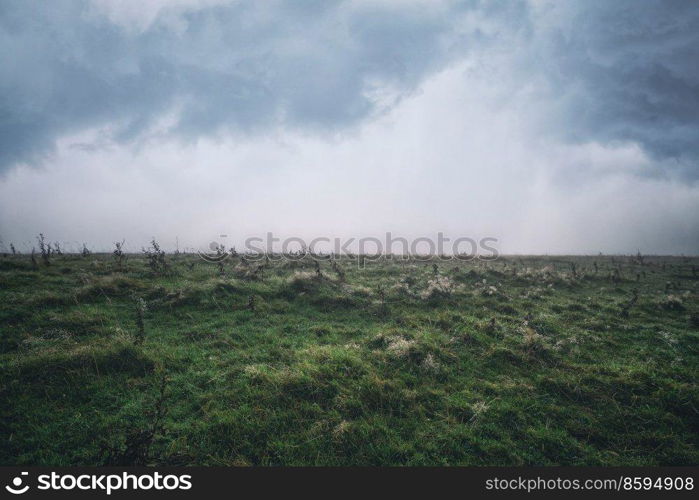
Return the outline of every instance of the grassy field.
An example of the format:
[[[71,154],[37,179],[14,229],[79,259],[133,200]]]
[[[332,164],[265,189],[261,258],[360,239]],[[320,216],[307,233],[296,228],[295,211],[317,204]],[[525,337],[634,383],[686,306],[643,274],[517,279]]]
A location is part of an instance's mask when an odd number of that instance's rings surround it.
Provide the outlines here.
[[[103,464],[306,465],[699,465],[699,257],[506,257],[490,262],[367,260],[363,267],[348,258],[316,265],[313,260],[248,262],[237,255],[220,266],[193,255],[129,255],[120,263],[110,254],[53,255],[48,266],[38,254],[33,264],[28,254],[0,257],[0,463],[43,465]]]

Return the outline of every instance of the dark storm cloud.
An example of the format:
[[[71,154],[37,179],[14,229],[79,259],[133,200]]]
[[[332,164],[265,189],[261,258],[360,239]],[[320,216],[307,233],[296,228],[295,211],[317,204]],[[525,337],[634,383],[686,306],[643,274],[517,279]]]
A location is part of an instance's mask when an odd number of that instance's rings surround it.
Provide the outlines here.
[[[132,29],[96,14],[88,2],[72,1],[35,2],[10,0],[0,3],[0,170],[19,162],[32,162],[50,153],[59,137],[89,128],[109,126],[110,139],[123,143],[138,140],[163,116],[174,116],[165,133],[188,141],[224,131],[256,132],[279,126],[316,131],[335,131],[352,126],[383,111],[414,90],[430,75],[466,55],[488,59],[490,54],[515,53],[509,82],[493,82],[506,88],[544,81],[548,92],[540,92],[543,132],[558,134],[565,141],[635,141],[667,168],[696,178],[699,155],[699,10],[695,2],[650,0],[554,2],[546,8],[539,2],[463,2],[418,4],[397,2],[357,3],[320,1],[296,2],[240,2],[185,10],[170,9],[142,29]]]
[[[0,117],[0,168],[40,159],[54,147],[56,138],[91,127],[108,125],[112,139],[123,142],[139,138],[157,120],[173,110],[177,115],[168,133],[187,140],[226,130],[247,132],[278,125],[315,130],[339,130],[375,114],[412,90],[428,75],[485,38],[476,27],[469,33],[457,21],[477,4],[473,2],[429,9],[411,4],[348,4],[341,2],[242,2],[181,11],[174,17],[161,16],[141,31],[112,23],[106,16],[96,15],[88,3],[72,1],[32,2],[4,1],[0,6]],[[392,89],[389,99],[381,101],[372,89]],[[521,3],[514,3],[498,15],[521,9]]]
[[[677,171],[684,176],[697,178],[699,155],[699,3],[680,0],[590,0],[582,2],[560,2],[548,13],[553,24],[538,32],[529,53],[527,72],[541,71],[546,77],[551,91],[550,96],[555,119],[547,126],[556,125],[565,139],[582,142],[593,140],[603,143],[630,141],[638,143],[665,168]]]

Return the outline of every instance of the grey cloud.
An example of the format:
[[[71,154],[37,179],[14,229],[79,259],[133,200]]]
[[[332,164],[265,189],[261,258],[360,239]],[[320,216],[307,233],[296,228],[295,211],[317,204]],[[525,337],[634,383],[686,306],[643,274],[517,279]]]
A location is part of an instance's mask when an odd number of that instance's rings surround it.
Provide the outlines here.
[[[419,4],[383,2],[361,3],[318,1],[239,2],[195,9],[167,10],[143,30],[129,29],[94,13],[87,1],[38,2],[5,0],[0,9],[0,172],[16,163],[38,161],[50,153],[59,137],[93,127],[109,126],[112,141],[127,143],[137,140],[167,113],[178,112],[166,134],[187,141],[222,132],[253,133],[280,126],[323,133],[344,130],[378,114],[414,91],[429,75],[470,54],[487,62],[492,54],[513,53],[514,61],[500,73],[510,82],[493,82],[514,91],[532,81],[544,81],[548,90],[537,105],[543,110],[542,133],[557,135],[566,142],[636,142],[655,158],[659,169],[699,178],[699,64],[699,9],[694,2],[650,0],[552,2],[547,8],[523,1],[502,3],[477,1]],[[374,98],[372,88],[380,92],[391,91],[385,100]]]
[[[699,65],[699,9],[696,3],[679,0],[621,0],[609,1],[592,0],[583,2],[559,2],[542,16],[552,22],[534,35],[526,62],[525,73],[542,71],[551,90],[547,98],[552,104],[554,119],[545,125],[549,130],[558,130],[564,140],[583,142],[594,140],[603,143],[630,141],[640,144],[663,168],[689,178],[699,178]]]
[[[33,162],[51,152],[58,137],[92,127],[109,125],[115,141],[128,142],[140,138],[157,120],[175,109],[180,114],[167,133],[188,140],[223,131],[251,132],[277,125],[320,131],[340,130],[382,111],[382,104],[371,96],[371,85],[393,89],[393,103],[413,91],[426,76],[462,54],[469,44],[464,40],[483,38],[476,27],[468,33],[456,22],[464,13],[478,7],[478,2],[437,6],[432,9],[409,4],[351,4],[343,2],[239,2],[179,12],[174,20],[163,15],[141,32],[111,23],[107,17],[94,15],[87,2],[67,1],[44,2],[6,1],[0,5],[0,63],[5,69],[0,77],[0,170],[18,162]],[[504,15],[522,3],[516,3],[500,13]]]

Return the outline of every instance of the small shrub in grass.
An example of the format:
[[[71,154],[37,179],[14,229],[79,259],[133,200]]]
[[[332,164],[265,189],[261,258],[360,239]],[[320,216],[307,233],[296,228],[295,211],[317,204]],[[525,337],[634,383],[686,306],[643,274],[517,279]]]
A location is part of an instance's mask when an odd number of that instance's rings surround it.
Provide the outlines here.
[[[346,280],[346,274],[344,270],[338,262],[334,259],[332,259],[331,262],[331,266],[333,270],[337,275],[339,281],[341,282],[345,282]]]
[[[247,309],[253,312],[256,310],[257,300],[255,295],[250,295],[248,298],[247,305]]]
[[[143,248],[142,251],[146,258],[148,265],[153,272],[159,274],[164,274],[168,268],[168,264],[166,260],[165,253],[160,247],[154,238],[148,248]]]
[[[632,297],[626,302],[621,305],[621,317],[625,318],[629,318],[629,313],[632,307],[637,303],[638,299],[638,291],[633,289]]]
[[[46,243],[44,235],[41,232],[37,238],[43,263],[47,266],[51,265],[50,259],[52,252],[52,247],[50,243]]]
[[[135,305],[135,311],[136,331],[134,339],[134,343],[137,345],[142,344],[145,339],[145,313],[147,310],[147,304],[145,300],[139,296],[134,299]]]
[[[123,269],[123,266],[125,258],[125,254],[123,249],[124,241],[119,242],[114,242],[115,249],[112,253],[116,263],[119,270]]]
[[[258,313],[262,313],[269,312],[270,308],[269,304],[265,301],[263,297],[257,294],[251,294],[247,297],[244,309],[245,309],[251,312]]]

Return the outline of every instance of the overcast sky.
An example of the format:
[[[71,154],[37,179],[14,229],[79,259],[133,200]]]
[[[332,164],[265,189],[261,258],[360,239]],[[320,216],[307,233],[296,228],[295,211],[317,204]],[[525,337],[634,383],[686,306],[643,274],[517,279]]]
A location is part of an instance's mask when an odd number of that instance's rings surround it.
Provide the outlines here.
[[[443,232],[453,237],[497,237],[500,251],[508,253],[699,253],[699,3],[681,0],[477,1],[297,1],[135,0],[52,1],[0,0],[0,240],[30,250],[37,233],[76,247],[83,242],[98,250],[125,238],[129,249],[136,251],[153,236],[166,246],[199,247],[226,233],[230,243],[271,231],[282,237],[350,237],[392,234],[413,238]]]

